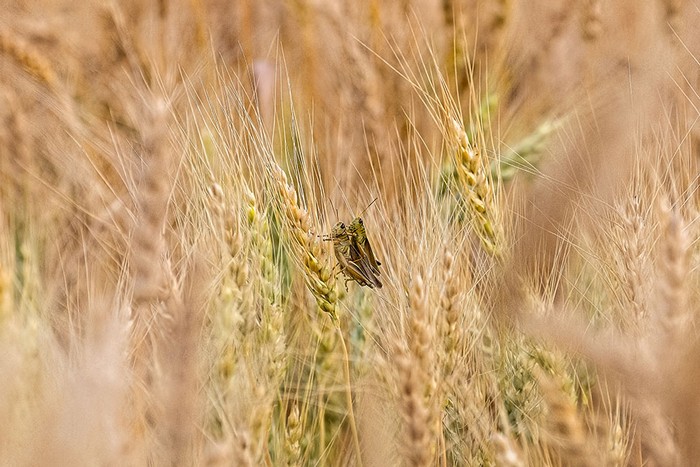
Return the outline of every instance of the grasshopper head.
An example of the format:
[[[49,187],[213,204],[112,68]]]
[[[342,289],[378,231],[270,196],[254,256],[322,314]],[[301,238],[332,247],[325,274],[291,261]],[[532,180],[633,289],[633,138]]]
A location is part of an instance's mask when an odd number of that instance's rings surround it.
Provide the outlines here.
[[[346,235],[346,225],[342,222],[338,222],[332,229],[330,237],[332,239],[338,238],[342,237]]]
[[[322,236],[324,241],[331,241],[341,237],[347,235],[346,230],[346,225],[342,222],[338,222],[332,229],[330,234]]]
[[[351,223],[348,227],[349,233],[357,237],[359,241],[363,241],[366,237],[364,225],[363,221],[360,217],[356,217]]]

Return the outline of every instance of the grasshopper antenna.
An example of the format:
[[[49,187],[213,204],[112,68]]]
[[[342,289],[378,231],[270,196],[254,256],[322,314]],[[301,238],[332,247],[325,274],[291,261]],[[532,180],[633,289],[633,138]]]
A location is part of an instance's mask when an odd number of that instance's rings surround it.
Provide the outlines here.
[[[378,197],[375,197],[360,214],[359,214],[355,217],[359,217],[366,212],[378,199]]]

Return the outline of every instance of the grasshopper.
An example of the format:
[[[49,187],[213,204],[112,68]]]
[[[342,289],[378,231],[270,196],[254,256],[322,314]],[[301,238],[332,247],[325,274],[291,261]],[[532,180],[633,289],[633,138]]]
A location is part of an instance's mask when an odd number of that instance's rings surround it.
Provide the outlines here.
[[[362,286],[367,286],[371,288],[381,288],[383,283],[377,278],[378,270],[376,274],[367,257],[363,255],[354,240],[349,234],[346,225],[342,222],[338,222],[333,228],[331,234],[325,237],[324,240],[333,241],[334,253],[343,273],[349,278],[346,281],[346,287],[348,281],[353,280]]]
[[[375,198],[358,216],[354,218],[347,228],[348,234],[362,257],[366,259],[373,273],[378,276],[380,273],[378,268],[381,264],[376,258],[369,242],[362,218],[360,216],[379,198]]]
[[[382,264],[376,259],[367,236],[362,218],[358,216],[347,226],[347,232],[352,241],[353,245],[357,248],[362,258],[366,259],[371,270],[376,275],[380,274],[378,267]]]

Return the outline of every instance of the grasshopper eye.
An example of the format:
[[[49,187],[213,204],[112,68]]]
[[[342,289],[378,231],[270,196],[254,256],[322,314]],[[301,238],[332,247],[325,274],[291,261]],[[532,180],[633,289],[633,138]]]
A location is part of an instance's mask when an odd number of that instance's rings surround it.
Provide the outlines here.
[[[359,224],[363,225],[363,221],[360,217],[360,219],[358,219]]]
[[[346,228],[345,224],[341,222],[339,225],[341,229],[345,229]]]

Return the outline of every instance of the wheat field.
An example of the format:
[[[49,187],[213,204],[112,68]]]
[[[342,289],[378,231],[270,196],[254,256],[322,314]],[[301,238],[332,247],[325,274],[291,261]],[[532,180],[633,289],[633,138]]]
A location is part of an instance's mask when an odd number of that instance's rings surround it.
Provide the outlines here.
[[[0,2],[0,428],[0,465],[395,466],[686,466],[700,464],[700,246],[700,28],[700,3],[690,0],[450,0],[434,1],[203,0],[137,1],[4,0]],[[381,289],[348,280],[328,237],[334,225],[361,216],[378,261]]]

